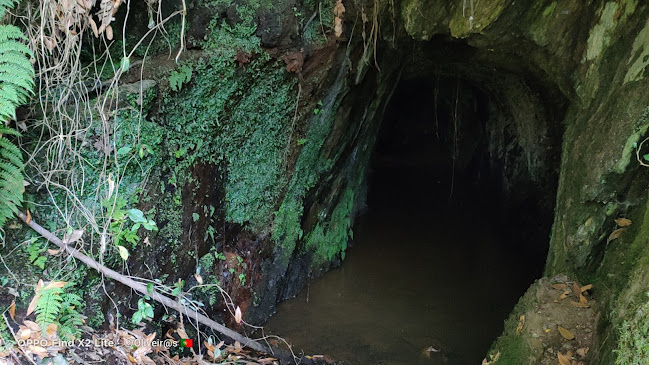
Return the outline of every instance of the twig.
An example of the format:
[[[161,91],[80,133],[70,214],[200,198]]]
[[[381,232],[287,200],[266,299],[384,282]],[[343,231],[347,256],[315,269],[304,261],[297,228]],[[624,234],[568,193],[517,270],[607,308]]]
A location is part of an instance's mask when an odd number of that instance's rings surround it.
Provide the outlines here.
[[[148,295],[154,300],[166,306],[174,309],[190,318],[196,319],[200,323],[242,344],[242,345],[264,353],[277,355],[277,350],[263,345],[232,330],[197,312],[167,297],[156,292],[149,294],[145,285],[104,266],[77,250],[63,243],[63,241],[53,234],[38,224],[33,220],[27,220],[27,216],[21,212],[17,215],[26,224],[46,239],[59,247],[68,253],[68,254],[104,275],[123,284],[144,295]]]

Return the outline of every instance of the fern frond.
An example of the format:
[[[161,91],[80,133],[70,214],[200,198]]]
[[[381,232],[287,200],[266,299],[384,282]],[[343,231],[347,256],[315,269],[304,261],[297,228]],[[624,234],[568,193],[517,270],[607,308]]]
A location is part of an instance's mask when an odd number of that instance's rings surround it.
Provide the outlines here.
[[[9,140],[4,137],[0,137],[0,158],[7,160],[16,167],[20,169],[24,168],[21,151],[13,144]]]
[[[13,129],[0,124],[0,135],[9,135],[22,136],[19,132]]]
[[[58,331],[59,337],[65,340],[74,340],[81,332],[79,326],[83,325],[84,323],[80,310],[84,305],[82,297],[75,293],[70,291],[73,285],[72,283],[69,283],[63,288],[65,292],[62,296],[61,314],[59,320],[59,327]]]
[[[0,137],[0,227],[3,226],[6,220],[18,212],[17,208],[22,202],[22,194],[24,190],[22,172],[24,167],[20,150],[5,137]],[[12,129],[2,126],[1,131],[7,131]]]
[[[35,312],[37,314],[36,319],[36,323],[40,326],[43,331],[45,331],[49,325],[58,323],[58,319],[61,311],[63,300],[62,296],[63,289],[56,287],[45,289],[41,289],[39,293],[40,296],[37,302]]]
[[[6,11],[6,9],[13,8],[13,6],[19,2],[19,0],[0,0],[0,17],[1,19],[4,15]]]
[[[28,101],[34,86],[35,73],[29,58],[34,56],[32,50],[23,43],[27,38],[18,27],[11,25],[0,25],[0,228],[4,225],[7,219],[18,212],[17,208],[22,202],[24,189],[22,172],[24,168],[21,151],[3,135],[17,135],[16,131],[5,126],[6,122],[16,118],[15,108]],[[0,20],[7,10],[17,4],[19,0],[0,0]],[[47,311],[43,311],[43,322],[47,317]]]

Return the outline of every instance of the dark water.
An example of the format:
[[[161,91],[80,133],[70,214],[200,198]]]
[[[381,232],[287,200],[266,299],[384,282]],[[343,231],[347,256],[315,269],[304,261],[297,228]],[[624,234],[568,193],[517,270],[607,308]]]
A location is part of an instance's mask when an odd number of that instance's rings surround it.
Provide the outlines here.
[[[512,228],[495,225],[490,209],[474,202],[480,198],[449,199],[449,186],[433,176],[396,170],[383,170],[381,176],[374,176],[368,211],[355,222],[353,246],[349,249],[342,266],[311,282],[300,295],[279,305],[278,312],[265,326],[270,332],[283,336],[293,345],[296,352],[303,350],[308,354],[328,354],[340,364],[479,364],[491,343],[502,331],[503,321],[538,272],[542,263],[523,259],[514,248],[517,243],[507,242],[502,232]],[[472,187],[457,187],[454,196],[471,196]],[[432,353],[425,350],[431,345],[442,353]]]

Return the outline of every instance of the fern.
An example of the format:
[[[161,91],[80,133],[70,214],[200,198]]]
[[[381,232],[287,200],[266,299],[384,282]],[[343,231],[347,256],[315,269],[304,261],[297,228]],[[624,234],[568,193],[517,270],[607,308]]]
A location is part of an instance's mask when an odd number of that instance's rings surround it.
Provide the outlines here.
[[[7,8],[11,8],[16,4],[17,4],[19,0],[0,0],[0,19],[5,16],[4,15],[5,13]]]
[[[63,300],[61,308],[61,314],[59,320],[59,337],[65,340],[72,340],[78,337],[81,332],[79,326],[83,325],[84,321],[80,313],[76,308],[81,308],[83,299],[78,294],[66,292],[62,295]]]
[[[57,324],[60,314],[63,302],[62,294],[64,289],[57,287],[46,288],[42,289],[38,293],[40,297],[37,302],[35,312],[37,314],[36,318],[36,322],[40,327],[45,332],[50,324]]]
[[[83,306],[83,299],[77,294],[69,291],[74,284],[68,283],[62,288],[58,286],[45,287],[37,291],[37,295],[35,312],[36,314],[36,323],[40,326],[43,331],[47,331],[48,327],[53,324],[56,325],[58,337],[64,340],[74,340],[81,332],[79,326],[83,325],[84,321],[78,309]]]
[[[32,93],[34,85],[34,70],[29,59],[33,54],[29,47],[21,42],[28,40],[17,26],[0,24],[0,229],[8,219],[18,212],[17,207],[22,203],[23,195],[23,163],[21,151],[3,135],[19,135],[16,131],[6,126],[9,121],[16,118],[16,107],[27,102]],[[7,9],[14,6],[19,0],[0,0],[0,21],[4,16]]]
[[[22,201],[22,193],[24,189],[22,171],[24,167],[20,150],[5,137],[0,137],[0,227],[2,227],[8,218],[17,212],[17,207]],[[0,133],[8,128],[0,126]]]

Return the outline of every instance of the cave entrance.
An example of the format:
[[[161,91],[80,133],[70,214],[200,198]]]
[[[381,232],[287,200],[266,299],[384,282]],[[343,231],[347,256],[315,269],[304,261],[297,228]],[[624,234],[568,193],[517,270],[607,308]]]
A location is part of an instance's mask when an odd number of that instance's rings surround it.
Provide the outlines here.
[[[448,66],[416,64],[406,67],[375,130],[377,135],[368,176],[367,208],[354,225],[354,241],[341,268],[330,272],[312,283],[295,299],[282,303],[266,327],[284,335],[298,348],[326,353],[352,364],[398,363],[457,364],[479,363],[493,341],[502,331],[504,321],[528,286],[542,274],[547,252],[557,184],[561,130],[553,121],[560,120],[564,101],[553,98],[542,83],[525,79],[506,69],[461,63]]]

